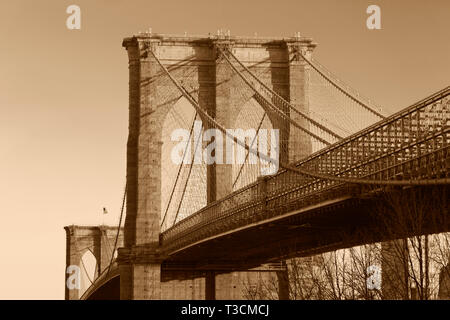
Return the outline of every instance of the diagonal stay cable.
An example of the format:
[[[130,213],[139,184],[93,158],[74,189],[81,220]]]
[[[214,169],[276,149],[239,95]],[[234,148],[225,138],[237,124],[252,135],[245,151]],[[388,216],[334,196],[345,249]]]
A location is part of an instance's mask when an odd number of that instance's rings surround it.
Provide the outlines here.
[[[102,238],[105,242],[109,251],[110,250],[112,249],[111,245],[107,236],[107,232],[103,232],[106,230],[101,230]],[[113,253],[113,250],[112,253],[107,251],[107,259],[109,259]]]
[[[108,266],[108,270],[106,274],[106,278],[108,277],[111,267],[113,263],[114,257],[114,253],[117,247],[118,238],[120,233],[121,224],[122,222],[124,209],[126,197],[127,195],[128,184],[126,182],[125,184],[125,188],[123,197],[122,202],[120,215],[118,227],[117,232],[115,238],[113,250],[111,254],[111,257],[110,262]]]
[[[355,178],[341,177],[325,174],[313,172],[296,167],[289,164],[283,163],[269,157],[262,152],[259,156],[262,159],[276,164],[279,163],[280,167],[302,175],[324,180],[328,180],[346,183],[362,184],[381,185],[411,186],[450,184],[450,178],[427,179],[421,180],[375,180]],[[175,85],[198,112],[204,116],[209,122],[213,124],[227,136],[231,139],[236,139],[236,142],[250,152],[258,156],[258,155],[258,151],[251,148],[244,142],[238,139],[234,136],[220,124],[215,121],[210,115],[201,108],[195,100],[189,94],[167,70],[167,69],[157,57],[153,51],[149,50],[152,55],[160,66],[167,74]]]
[[[91,278],[83,260],[84,259],[80,259],[83,269],[86,275],[88,280],[91,283],[89,284],[93,284],[93,281],[95,280],[91,279]],[[94,266],[97,266],[97,262],[96,265]]]
[[[241,78],[252,90],[255,94],[256,98],[260,100],[266,104],[272,109],[280,116],[291,124],[312,137],[328,146],[332,144],[327,141],[298,124],[298,123],[288,116],[281,110],[271,102],[269,101],[262,95],[259,92],[241,72],[234,66],[226,55],[222,53],[222,55],[226,60],[230,66]]]
[[[342,137],[313,119],[299,110],[293,106],[281,96],[269,87],[262,81],[247,67],[233,54],[230,50],[226,49],[228,54],[236,60],[241,67],[254,79],[265,89],[268,91],[282,103],[301,116],[312,124],[320,129],[325,132],[329,134],[338,140],[342,140]],[[219,48],[219,50],[223,53],[222,49]]]
[[[152,51],[149,51],[153,56],[158,63],[166,72],[171,79],[175,86],[180,90],[183,95],[191,104],[196,110],[200,114],[210,123],[213,124],[229,138],[236,141],[236,142],[247,150],[258,156],[258,151],[251,148],[244,142],[238,139],[227,130],[220,124],[215,121],[206,111],[201,108],[197,102],[179,83],[167,70],[165,66],[161,62]],[[278,163],[278,161],[262,153],[259,155],[263,160],[274,163]]]
[[[356,102],[364,108],[375,115],[381,119],[385,119],[386,117],[382,115],[382,114],[375,110],[373,108],[356,97],[343,88],[343,86],[339,84],[330,77],[323,72],[316,64],[316,63],[309,59],[304,56],[301,52],[302,51],[298,51],[299,55],[318,73],[323,77],[335,87],[344,94]]]
[[[188,175],[185,182],[181,196],[180,203],[179,201],[178,207],[176,211],[175,217],[173,222],[173,226],[175,224],[179,214],[180,210],[182,204],[189,179],[191,174],[194,161],[194,158],[197,151],[197,148],[201,139],[198,136],[197,141],[197,142],[194,148],[194,152],[193,152],[189,168]],[[200,133],[201,135],[201,130]]]
[[[96,279],[91,279],[89,272],[88,272],[83,259],[83,256],[80,257],[81,266],[82,266],[85,273],[90,284],[93,284],[93,281]],[[76,234],[74,237],[75,247],[75,251],[78,253],[83,251],[85,249],[80,250],[78,244],[78,240]],[[90,247],[86,247],[88,251],[93,252],[88,248]],[[97,259],[96,262],[95,269],[96,271],[97,263]],[[95,278],[95,274],[94,272],[94,276]]]
[[[248,158],[250,153],[248,152],[247,151],[245,159],[241,166],[240,165],[240,169],[233,183],[232,188],[234,188],[240,176],[244,166]],[[266,116],[266,113],[264,113],[261,119],[257,129],[256,131],[256,135],[253,138],[250,146],[253,147],[253,145],[257,137],[264,120]]]
[[[162,227],[164,225],[166,218],[176,187],[184,162],[188,149],[190,145],[190,141],[192,136],[196,118],[197,116],[197,112],[196,112],[193,118],[192,124],[190,130],[189,138],[187,144],[186,142],[186,147],[183,156],[182,160],[179,166],[176,178],[169,198],[163,218],[162,222],[160,226]]]

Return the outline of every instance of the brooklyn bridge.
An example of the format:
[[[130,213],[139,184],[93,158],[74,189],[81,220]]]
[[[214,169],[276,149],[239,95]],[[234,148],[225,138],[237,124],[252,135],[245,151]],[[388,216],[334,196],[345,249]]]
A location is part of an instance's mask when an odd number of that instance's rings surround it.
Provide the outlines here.
[[[447,200],[449,196],[450,86],[392,115],[345,83],[312,57],[317,44],[313,40],[299,35],[289,38],[238,37],[220,33],[213,36],[184,36],[142,33],[122,41],[129,59],[129,126],[126,181],[119,226],[67,226],[66,265],[85,268],[82,258],[87,252],[95,258],[96,266],[86,289],[65,287],[67,299],[241,299],[243,277],[254,283],[258,277],[275,276],[279,299],[289,299],[287,267],[290,260],[366,244],[383,243],[386,248],[399,239],[450,231]],[[416,210],[412,221],[421,221],[420,227],[408,222],[395,226],[400,211],[391,205],[390,198],[409,198],[427,210]],[[174,147],[181,143],[173,140],[173,131],[183,128],[189,134],[179,164],[172,161]],[[263,130],[279,134],[261,140]],[[225,156],[233,160],[240,152],[244,161],[224,161]],[[196,156],[203,157],[216,161],[194,161]],[[270,174],[261,174],[274,167],[279,168]],[[268,152],[260,152],[264,144]]]

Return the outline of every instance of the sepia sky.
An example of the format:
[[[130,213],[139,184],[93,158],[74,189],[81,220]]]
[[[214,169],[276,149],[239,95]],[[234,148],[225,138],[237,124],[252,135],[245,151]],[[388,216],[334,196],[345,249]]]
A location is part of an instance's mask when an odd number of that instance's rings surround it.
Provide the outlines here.
[[[150,27],[155,33],[202,34],[215,33],[220,28],[231,31],[231,35],[291,36],[298,31],[304,36],[312,37],[319,44],[314,53],[317,59],[357,90],[384,106],[388,114],[398,110],[448,85],[450,66],[449,18],[450,4],[448,0],[419,1],[415,0],[301,0],[253,1],[231,0],[224,1],[206,0],[177,1],[66,0],[1,0],[0,6],[0,205],[0,299],[64,299],[65,243],[64,226],[70,224],[117,224],[125,180],[126,145],[128,122],[128,65],[126,52],[121,46],[122,39]],[[382,30],[367,30],[366,25],[366,7],[374,3],[381,7]],[[81,30],[67,30],[66,25],[66,7],[72,4],[80,5],[82,20]],[[110,214],[102,216],[102,207],[107,207]]]

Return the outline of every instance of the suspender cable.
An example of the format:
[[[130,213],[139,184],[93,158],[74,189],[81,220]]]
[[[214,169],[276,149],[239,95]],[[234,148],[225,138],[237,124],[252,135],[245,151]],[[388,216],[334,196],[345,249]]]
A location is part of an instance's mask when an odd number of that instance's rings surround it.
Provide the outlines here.
[[[241,166],[240,165],[240,169],[233,183],[232,188],[234,188],[240,176],[243,169],[244,165],[247,160],[250,153],[248,152],[247,151],[245,159]],[[255,136],[252,140],[250,147],[252,147],[257,137],[264,120],[266,116],[266,113],[264,113],[262,118],[261,118],[260,122],[256,131],[256,135]]]
[[[176,178],[170,195],[166,208],[161,225],[160,224],[161,228],[164,224],[170,205],[176,186],[183,166],[185,157],[187,153],[190,143],[187,143],[186,146],[181,163],[180,163]],[[197,116],[197,111],[194,116],[190,130],[189,139],[188,141],[190,141],[192,136],[196,118]]]
[[[265,103],[279,115],[290,123],[294,126],[306,133],[312,137],[328,146],[332,144],[317,135],[308,130],[309,129],[304,128],[288,116],[281,110],[271,102],[269,101],[256,90],[256,89],[242,73],[234,66],[226,55],[222,53],[222,55],[227,61],[232,68],[241,78],[252,90],[255,94],[256,98],[259,99]]]
[[[283,162],[279,162],[279,165],[283,168],[305,176],[325,180],[335,181],[337,182],[359,184],[380,185],[403,186],[414,186],[433,185],[450,184],[450,178],[415,180],[375,180],[346,177],[341,177],[309,171]],[[258,151],[250,147],[244,142],[241,141],[231,134],[220,124],[215,121],[209,114],[204,111],[192,97],[178,82],[168,71],[167,69],[156,56],[153,51],[149,50],[149,51],[158,63],[172,80],[174,84],[183,94],[196,110],[204,116],[206,120],[213,124],[227,136],[231,139],[236,139],[236,142],[250,152],[258,156],[262,159],[269,162],[276,163],[279,161],[272,159],[263,153],[258,154]]]
[[[335,87],[344,94],[356,102],[364,108],[375,115],[381,119],[385,119],[386,117],[382,115],[382,114],[375,110],[370,106],[362,101],[358,98],[353,95],[343,88],[343,86],[337,83],[322,71],[320,69],[316,64],[316,63],[311,60],[307,58],[299,51],[299,55],[317,72]]]
[[[122,201],[121,209],[118,227],[117,226],[117,231],[114,243],[113,251],[112,252],[110,262],[108,268],[107,275],[106,273],[106,278],[108,277],[111,267],[113,263],[114,257],[114,253],[117,247],[118,238],[120,233],[120,230],[122,222],[124,209],[127,192],[128,186],[127,188],[127,183],[125,183],[125,188]]]
[[[254,79],[265,89],[271,93],[275,97],[283,104],[301,116],[315,126],[334,137],[335,139],[340,140],[343,138],[331,130],[322,125],[305,114],[293,106],[287,101],[277,93],[269,87],[262,81],[248,68],[239,60],[237,58],[230,50],[227,50],[227,53],[236,60],[241,67]],[[219,48],[219,49],[223,55],[223,51]]]
[[[201,139],[198,138],[197,141],[196,145],[194,147],[194,151],[192,155],[191,162],[189,168],[188,175],[186,179],[185,185],[184,185],[180,201],[178,207],[176,211],[175,217],[173,223],[174,224],[175,224],[178,217],[179,213],[184,197],[187,186],[191,173],[194,161],[195,153],[196,155],[197,148]],[[192,95],[191,98],[193,99]]]

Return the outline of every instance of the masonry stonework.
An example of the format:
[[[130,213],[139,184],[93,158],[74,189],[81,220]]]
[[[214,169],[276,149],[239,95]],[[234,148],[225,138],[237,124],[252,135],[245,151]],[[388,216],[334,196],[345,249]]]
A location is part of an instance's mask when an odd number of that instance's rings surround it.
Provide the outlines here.
[[[254,94],[248,89],[239,95],[237,91],[241,81],[218,55],[217,46],[226,46],[256,73],[261,75],[261,79],[286,99],[290,100],[303,111],[308,111],[308,70],[300,60],[291,61],[292,55],[289,51],[292,46],[310,53],[315,46],[310,39],[285,40],[263,39],[165,37],[148,34],[125,39],[123,45],[128,50],[130,79],[129,84],[129,135],[127,149],[127,214],[125,224],[125,248],[118,252],[121,276],[121,299],[157,299],[171,297],[202,298],[206,295],[199,293],[200,288],[209,287],[203,280],[193,280],[161,282],[161,262],[164,257],[158,257],[161,211],[161,161],[168,161],[161,158],[161,127],[168,112],[180,97],[179,92],[167,90],[171,83],[163,75],[155,60],[148,50],[152,50],[167,68],[175,74],[178,81],[189,91],[202,108],[227,128],[234,128],[239,109]],[[207,203],[216,201],[232,192],[232,165],[214,165],[207,167]],[[311,150],[309,138],[290,129],[291,135],[279,137],[289,148],[288,153],[280,155],[281,159],[290,159],[309,154]],[[213,277],[219,279],[215,285],[216,297],[223,299],[241,296],[232,291],[240,286],[236,281],[241,278],[236,272]],[[144,263],[136,256],[130,259],[129,254],[142,246],[155,249],[153,258]],[[284,129],[288,125],[269,110],[265,110],[274,128]],[[179,289],[175,295],[168,294],[170,287]]]
[[[110,264],[112,255],[114,254],[113,249],[117,232],[117,227],[103,226],[98,226],[94,227],[90,226],[78,226],[72,225],[64,228],[66,232],[66,271],[68,266],[74,265],[82,269],[83,267],[82,257],[88,250],[92,253],[96,260],[96,268],[95,272],[96,276],[100,275]],[[80,298],[82,294],[79,289],[69,289],[66,283],[70,275],[66,272],[65,293],[65,300],[76,300]],[[117,247],[123,246],[123,230],[121,230],[117,239]]]

